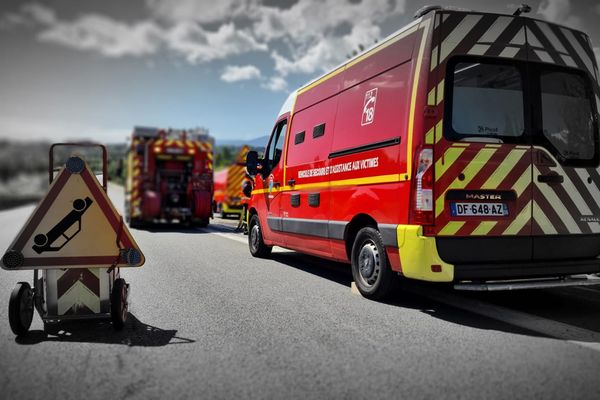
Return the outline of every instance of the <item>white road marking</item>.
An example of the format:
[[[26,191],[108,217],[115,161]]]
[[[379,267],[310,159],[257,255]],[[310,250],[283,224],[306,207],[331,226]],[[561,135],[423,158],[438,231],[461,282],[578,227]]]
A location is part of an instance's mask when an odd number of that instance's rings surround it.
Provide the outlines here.
[[[209,232],[212,234],[229,239],[235,241],[245,244],[248,244],[248,241],[245,236],[243,238],[239,236],[239,234],[232,233],[214,232]]]
[[[510,324],[516,326],[575,344],[598,351],[600,351],[600,333],[561,322],[487,303],[478,300],[460,297],[430,288],[408,287],[411,285],[407,285],[406,290],[413,294],[424,297],[434,301]]]

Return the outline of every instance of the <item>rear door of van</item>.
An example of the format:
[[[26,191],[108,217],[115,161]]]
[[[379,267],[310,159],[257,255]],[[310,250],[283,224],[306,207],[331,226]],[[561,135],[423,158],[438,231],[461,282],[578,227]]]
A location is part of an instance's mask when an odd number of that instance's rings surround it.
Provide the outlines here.
[[[567,260],[595,258],[600,252],[600,177],[598,173],[599,153],[597,109],[598,105],[598,72],[593,51],[587,36],[577,31],[535,20],[526,20],[529,49],[529,59],[536,62],[530,69],[530,75],[533,97],[533,220],[532,225],[533,243],[532,260]]]
[[[531,257],[532,239],[532,154],[528,113],[529,107],[527,72],[523,62],[528,58],[523,19],[497,15],[454,12],[437,14],[435,38],[439,41],[433,48],[429,87],[436,88],[438,122],[434,134],[435,183],[434,192],[435,233],[439,252],[445,261],[455,264],[467,263],[529,261]]]

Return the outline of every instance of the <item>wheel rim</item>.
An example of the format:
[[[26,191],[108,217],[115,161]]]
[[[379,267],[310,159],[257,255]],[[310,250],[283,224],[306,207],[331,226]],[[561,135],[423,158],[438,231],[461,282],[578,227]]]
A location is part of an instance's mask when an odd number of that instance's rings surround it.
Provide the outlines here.
[[[28,327],[31,322],[33,315],[33,298],[31,290],[24,290],[20,299],[19,311],[19,315],[21,322],[24,327]]]
[[[252,250],[255,251],[257,250],[259,246],[260,234],[260,229],[257,223],[256,225],[253,225],[250,234],[250,243],[252,247]]]
[[[377,281],[380,274],[381,267],[379,250],[373,241],[368,241],[363,244],[358,256],[358,264],[359,278],[363,284],[369,287],[373,286]]]

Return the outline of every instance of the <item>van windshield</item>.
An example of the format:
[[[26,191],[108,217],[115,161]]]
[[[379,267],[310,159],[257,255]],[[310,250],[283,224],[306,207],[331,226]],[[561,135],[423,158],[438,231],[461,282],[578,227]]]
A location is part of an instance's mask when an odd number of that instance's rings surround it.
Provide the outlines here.
[[[452,125],[457,141],[472,136],[497,138],[522,136],[524,131],[524,111],[522,81],[522,75],[518,68],[512,65],[461,62],[455,65],[453,77],[452,104]]]

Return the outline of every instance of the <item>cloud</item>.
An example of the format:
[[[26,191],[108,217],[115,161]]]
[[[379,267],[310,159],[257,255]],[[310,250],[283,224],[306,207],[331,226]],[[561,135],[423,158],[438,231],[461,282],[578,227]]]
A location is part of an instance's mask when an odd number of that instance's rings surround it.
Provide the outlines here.
[[[96,52],[106,57],[139,56],[154,54],[163,48],[182,56],[191,64],[199,64],[252,51],[267,51],[267,45],[257,41],[249,31],[236,28],[233,23],[224,23],[215,30],[207,30],[194,21],[184,20],[165,26],[157,21],[151,19],[128,23],[119,21],[103,15],[95,14],[85,14],[71,21],[57,19],[54,10],[39,4],[26,4],[21,9],[20,14],[6,16],[2,19],[8,22],[34,25],[40,28],[36,38],[43,42],[59,44],[73,49]]]
[[[547,20],[551,22],[559,23],[563,25],[578,29],[583,29],[583,22],[581,18],[571,14],[571,5],[570,0],[543,0],[538,7],[537,13],[542,15]]]
[[[262,87],[271,91],[275,92],[284,91],[287,89],[288,85],[286,81],[283,77],[277,76],[273,76],[267,81],[261,84],[261,88]]]
[[[61,22],[51,23],[38,34],[39,41],[60,44],[73,49],[95,51],[106,57],[119,57],[127,55],[138,56],[155,53],[159,48],[163,32],[157,25],[150,21],[146,21],[128,25],[100,15],[85,15],[72,22]]]
[[[404,13],[405,0],[392,1],[384,0],[363,0],[358,2],[346,0],[305,0],[297,3],[287,10],[270,7],[262,7],[261,16],[254,25],[255,34],[260,39],[270,41],[278,39],[288,43],[289,55],[283,55],[282,51],[272,50],[271,56],[275,64],[275,70],[283,76],[293,73],[311,74],[325,71],[344,61],[346,56],[361,45],[368,48],[382,33],[378,25],[389,18]]]
[[[381,32],[379,27],[368,22],[364,21],[353,27],[350,33],[341,37],[334,37],[322,38],[305,50],[294,52],[291,58],[284,57],[277,51],[272,52],[271,55],[275,63],[275,68],[281,75],[285,76],[291,73],[302,73],[309,74],[318,71],[324,72],[334,67],[346,59],[348,54],[357,49],[359,45],[367,47],[380,37]]]
[[[259,5],[258,1],[250,0],[220,0],[216,1],[212,0],[146,0],[146,5],[153,15],[160,19],[172,22],[190,21],[194,21],[202,23],[211,23],[225,21],[229,21],[234,18],[246,15]]]
[[[36,27],[38,40],[113,58],[128,56],[140,57],[155,54],[166,50],[194,65],[221,60],[251,52],[266,52],[272,58],[275,75],[268,79],[248,70],[224,70],[221,79],[235,81],[243,72],[262,80],[261,87],[279,92],[287,88],[286,76],[290,74],[313,74],[325,71],[344,61],[348,55],[361,46],[368,47],[381,36],[380,26],[390,19],[404,13],[406,0],[300,0],[283,7],[264,4],[264,0],[144,0],[149,14],[146,19],[130,22],[123,21],[99,14],[84,14],[69,20],[61,18],[50,8],[41,4],[32,3],[22,6],[18,14],[4,14],[0,20],[0,27],[20,24]],[[559,0],[546,1],[549,5],[539,8],[553,19],[559,17],[552,4]]]
[[[315,38],[336,36],[336,29],[345,24],[352,25],[366,22],[375,24],[384,20],[391,16],[404,13],[405,0],[390,1],[386,0],[363,0],[359,1],[341,0],[304,0],[296,3],[289,9],[281,9],[274,7],[261,6],[256,12],[257,21],[254,26],[255,33],[260,38],[270,40],[286,36],[296,42],[304,42]]]
[[[172,50],[184,56],[189,63],[196,64],[210,61],[218,59],[224,59],[232,55],[237,55],[252,51],[266,51],[268,48],[266,44],[257,42],[248,31],[238,30],[233,23],[222,24],[217,31],[207,31],[194,22],[185,21],[179,23],[169,30],[164,32],[167,47]]]
[[[220,78],[224,81],[229,83],[260,78],[261,76],[261,71],[256,67],[252,65],[240,66],[226,66]]]
[[[34,20],[40,23],[45,24],[52,24],[56,22],[56,17],[55,12],[51,9],[43,5],[35,3],[30,3],[22,6],[21,10],[23,14],[30,17]]]

